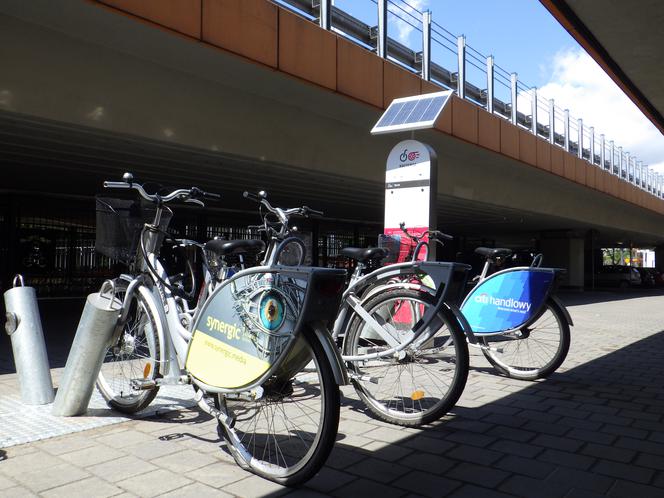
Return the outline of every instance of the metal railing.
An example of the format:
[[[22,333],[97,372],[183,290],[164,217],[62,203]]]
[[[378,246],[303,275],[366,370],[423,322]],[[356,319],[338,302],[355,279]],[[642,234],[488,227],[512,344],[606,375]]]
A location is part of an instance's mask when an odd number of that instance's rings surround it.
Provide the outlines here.
[[[664,200],[664,176],[645,166],[631,154],[584,123],[582,119],[573,117],[567,109],[562,109],[552,100],[540,95],[537,88],[522,84],[515,72],[509,72],[497,65],[492,55],[486,56],[468,45],[464,36],[455,35],[433,20],[430,10],[420,11],[406,0],[352,0],[356,4],[362,3],[371,4],[376,10],[376,24],[372,25],[360,20],[333,4],[333,0],[272,0],[273,2],[317,23],[324,29],[331,30],[439,86],[455,91],[459,97],[465,99],[553,144]],[[414,49],[387,35],[390,23],[404,26],[421,37]]]

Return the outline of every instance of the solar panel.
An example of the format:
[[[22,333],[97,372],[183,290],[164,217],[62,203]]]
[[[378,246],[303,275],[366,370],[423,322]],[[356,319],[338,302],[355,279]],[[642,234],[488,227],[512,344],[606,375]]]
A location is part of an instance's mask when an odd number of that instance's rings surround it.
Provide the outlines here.
[[[453,92],[451,91],[440,92],[409,97],[395,99],[385,111],[371,131],[371,135],[415,130],[420,129],[432,128]]]

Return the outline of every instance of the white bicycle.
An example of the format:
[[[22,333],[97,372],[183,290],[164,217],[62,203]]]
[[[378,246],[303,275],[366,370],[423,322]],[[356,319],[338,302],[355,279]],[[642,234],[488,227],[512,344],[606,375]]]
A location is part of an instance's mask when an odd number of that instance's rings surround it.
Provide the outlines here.
[[[130,414],[145,408],[154,399],[160,386],[171,384],[193,384],[197,405],[218,420],[220,432],[237,463],[242,467],[268,479],[287,485],[299,484],[314,475],[325,462],[336,438],[339,416],[339,385],[348,381],[337,349],[328,331],[338,308],[344,277],[343,270],[286,267],[276,263],[287,246],[283,244],[270,248],[271,257],[261,266],[241,271],[213,285],[210,271],[194,308],[186,308],[186,291],[170,279],[158,256],[170,214],[166,204],[176,200],[202,204],[202,199],[219,197],[196,188],[179,189],[163,196],[149,194],[126,173],[122,182],[105,182],[104,187],[136,190],[150,207],[148,217],[135,205],[122,201],[115,208],[107,199],[104,209],[98,210],[99,248],[103,254],[121,255],[128,261],[138,248],[137,275],[120,277],[115,282],[123,302],[119,320],[97,382],[98,389],[111,407]],[[212,240],[203,248],[220,256],[257,247],[260,241],[232,241]],[[303,208],[280,212],[283,217],[302,212]],[[181,240],[182,245],[200,245],[193,241]]]

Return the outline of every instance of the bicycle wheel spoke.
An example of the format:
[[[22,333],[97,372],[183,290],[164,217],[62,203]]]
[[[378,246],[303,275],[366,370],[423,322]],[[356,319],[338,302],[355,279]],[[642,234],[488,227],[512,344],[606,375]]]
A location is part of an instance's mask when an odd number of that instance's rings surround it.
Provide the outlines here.
[[[306,369],[289,379],[272,378],[263,384],[262,398],[252,401],[227,397],[224,403],[226,413],[235,420],[233,427],[226,429],[236,436],[227,440],[234,455],[244,465],[270,478],[286,478],[301,471],[319,450],[325,416],[328,405],[328,390],[334,388],[324,385],[320,360],[311,353],[312,360]],[[336,393],[337,405],[328,407],[338,410],[338,386]],[[239,442],[233,446],[234,439]]]
[[[496,338],[485,338],[483,343],[493,345],[494,350],[484,351],[485,356],[497,367],[506,374],[525,379],[535,379],[554,371],[562,362],[569,346],[569,330],[561,314],[548,305],[545,312],[529,327],[517,333],[512,333],[507,336],[500,336]]]
[[[390,356],[364,361],[350,363],[350,369],[354,373],[353,380],[358,392],[372,412],[402,425],[416,425],[426,417],[431,418],[446,411],[460,393],[459,384],[465,382],[467,359],[461,365],[454,360],[465,347],[465,342],[453,338],[447,321],[441,319],[440,327],[424,340],[413,336],[413,327],[424,315],[429,305],[427,295],[416,291],[400,290],[377,295],[374,299],[375,305],[368,304],[365,309],[374,316],[385,316],[387,325],[396,332],[401,342],[413,340],[407,348]],[[365,352],[375,352],[384,351],[391,347],[375,340],[376,333],[357,317],[354,326],[351,322],[345,345],[346,354],[359,357]]]

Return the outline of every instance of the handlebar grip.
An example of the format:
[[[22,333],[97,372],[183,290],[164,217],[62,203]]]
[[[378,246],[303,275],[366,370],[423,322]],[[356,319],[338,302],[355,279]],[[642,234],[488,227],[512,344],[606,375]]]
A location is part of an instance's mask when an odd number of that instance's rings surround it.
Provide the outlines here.
[[[216,199],[220,199],[222,195],[204,191],[201,189],[197,187],[192,187],[190,190],[190,194],[191,198],[201,197],[205,198]]]
[[[243,197],[250,200],[257,202],[260,202],[260,200],[258,196],[247,191],[244,191],[243,193]]]
[[[446,240],[453,240],[454,238],[453,236],[439,231],[434,231],[430,232],[430,237],[433,238],[441,239]]]
[[[106,188],[126,189],[130,189],[131,187],[130,183],[122,182],[108,181],[104,181],[103,185],[105,189]]]
[[[324,212],[322,211],[312,209],[307,206],[303,206],[303,210],[305,215],[308,216],[324,217]]]

